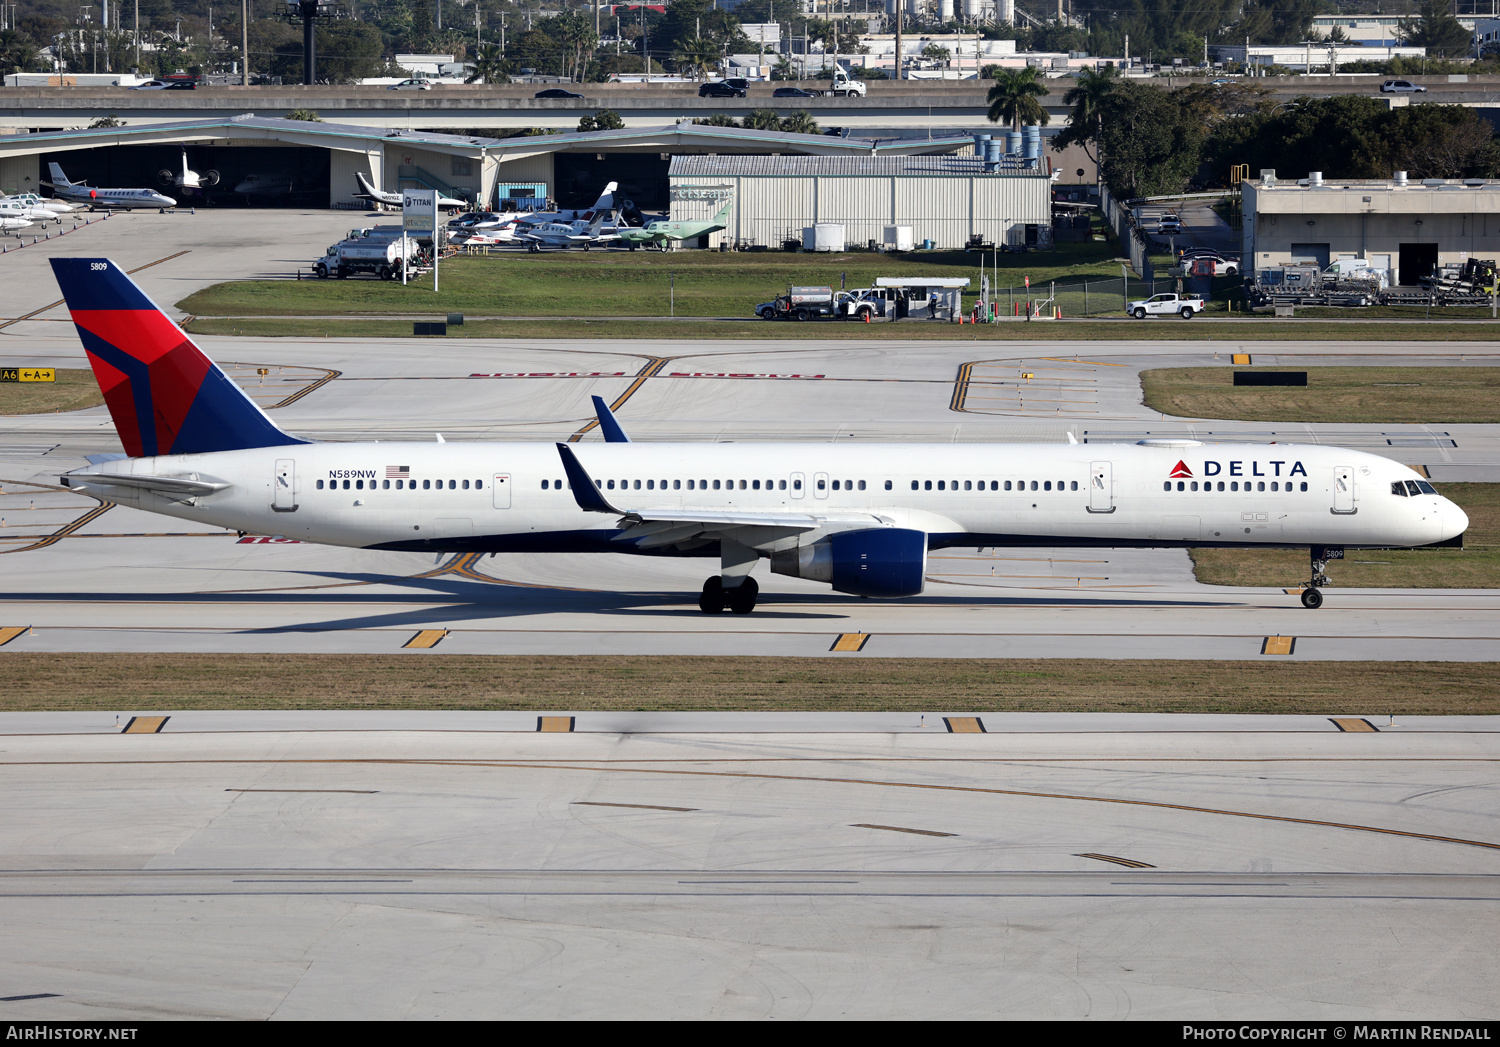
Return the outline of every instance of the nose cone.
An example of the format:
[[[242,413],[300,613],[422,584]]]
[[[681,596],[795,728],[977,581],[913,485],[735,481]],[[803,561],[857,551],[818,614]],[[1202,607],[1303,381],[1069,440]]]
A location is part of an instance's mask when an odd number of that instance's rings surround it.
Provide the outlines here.
[[[1458,536],[1464,533],[1469,525],[1469,519],[1466,513],[1452,501],[1446,498],[1442,500],[1441,515],[1443,540],[1447,540]]]

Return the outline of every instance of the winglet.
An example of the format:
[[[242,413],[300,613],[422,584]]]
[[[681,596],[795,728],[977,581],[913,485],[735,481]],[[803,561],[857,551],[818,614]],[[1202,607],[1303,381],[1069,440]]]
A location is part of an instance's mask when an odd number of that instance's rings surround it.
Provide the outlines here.
[[[595,395],[592,399],[599,425],[606,442],[632,442],[617,421],[611,410],[599,396]]]
[[[557,447],[559,451],[563,467],[576,502],[582,510],[625,515],[622,511],[611,505],[573,453],[567,444],[558,442]]]

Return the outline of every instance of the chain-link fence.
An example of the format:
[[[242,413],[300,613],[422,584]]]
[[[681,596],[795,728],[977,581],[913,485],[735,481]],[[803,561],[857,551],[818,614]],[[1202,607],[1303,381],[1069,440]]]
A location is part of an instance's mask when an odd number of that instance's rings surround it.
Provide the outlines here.
[[[1159,291],[1172,291],[1175,287],[1174,280],[1147,280],[1132,278],[1080,278],[1025,286],[997,288],[994,297],[1000,316],[1026,316],[1030,307],[1054,311],[1060,309],[1063,317],[1124,315],[1126,300],[1147,298]]]
[[[1116,200],[1111,194],[1107,185],[1101,185],[1101,212],[1114,231],[1129,257],[1131,265],[1144,280],[1150,280],[1155,275],[1148,254],[1150,237],[1136,225],[1131,208]]]

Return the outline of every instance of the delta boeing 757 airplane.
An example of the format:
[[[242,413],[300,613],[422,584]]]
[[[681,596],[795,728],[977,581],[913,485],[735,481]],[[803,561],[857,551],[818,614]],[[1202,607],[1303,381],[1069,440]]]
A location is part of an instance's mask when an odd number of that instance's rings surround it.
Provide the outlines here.
[[[605,443],[316,443],[282,432],[111,260],[54,258],[51,262],[126,452],[67,474],[61,482],[84,495],[182,519],[336,546],[426,552],[598,552],[719,557],[720,571],[704,582],[699,604],[705,613],[753,611],[759,588],[750,573],[764,557],[773,573],[826,582],[839,592],[886,599],[922,593],[929,550],[981,546],[1199,547],[1214,546],[1310,547],[1313,573],[1300,597],[1308,608],[1321,606],[1324,564],[1348,547],[1412,547],[1451,542],[1467,528],[1467,515],[1409,467],[1371,454],[1325,446],[1229,444],[1150,440],[1134,444],[1033,444],[631,443],[603,402],[594,398]]]

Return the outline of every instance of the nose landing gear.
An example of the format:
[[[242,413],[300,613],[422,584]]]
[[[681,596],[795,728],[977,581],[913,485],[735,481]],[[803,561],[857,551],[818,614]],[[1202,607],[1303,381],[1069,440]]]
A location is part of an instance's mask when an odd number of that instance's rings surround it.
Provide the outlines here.
[[[1301,595],[1301,602],[1305,608],[1314,609],[1321,607],[1324,598],[1319,588],[1326,588],[1332,584],[1324,572],[1328,561],[1344,558],[1344,547],[1332,547],[1310,546],[1310,578]]]

